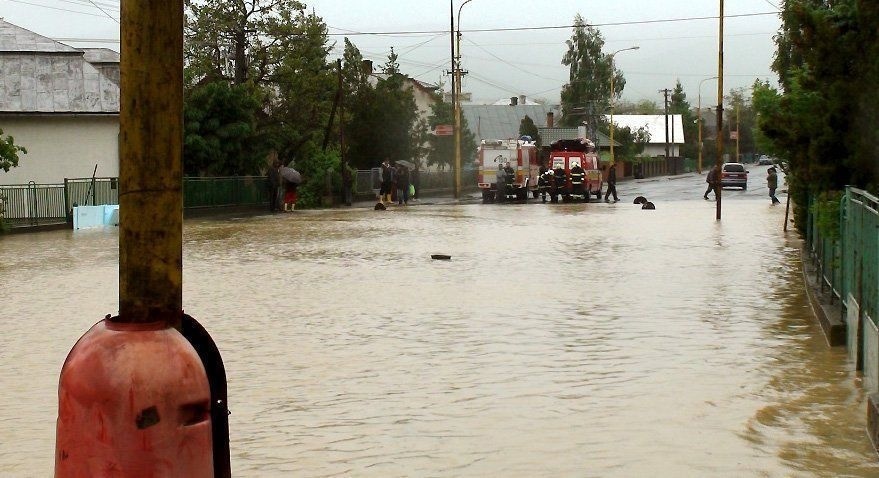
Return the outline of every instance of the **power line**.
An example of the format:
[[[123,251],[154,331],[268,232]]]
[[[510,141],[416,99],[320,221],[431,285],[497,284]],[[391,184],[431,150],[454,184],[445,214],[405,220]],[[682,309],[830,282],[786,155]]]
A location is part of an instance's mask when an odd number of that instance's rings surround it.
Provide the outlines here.
[[[45,8],[60,11],[98,17],[103,18],[107,18],[103,15],[102,15],[74,10],[33,3],[21,0],[5,0],[7,1],[22,4]]]
[[[583,24],[584,27],[631,26],[636,25],[698,21],[716,20],[720,17],[714,16],[704,16],[702,17],[687,17],[664,19],[617,22],[589,24]],[[575,28],[579,25],[560,25],[556,26],[517,27],[505,28],[495,28],[460,30],[461,33],[503,32],[541,30],[564,29],[568,29]],[[448,30],[410,31],[386,31],[368,32],[352,31],[350,30],[346,33],[328,33],[329,36],[354,35],[413,35],[436,34],[449,34]],[[730,15],[725,15],[725,18],[744,18],[760,16],[779,15],[780,11]]]

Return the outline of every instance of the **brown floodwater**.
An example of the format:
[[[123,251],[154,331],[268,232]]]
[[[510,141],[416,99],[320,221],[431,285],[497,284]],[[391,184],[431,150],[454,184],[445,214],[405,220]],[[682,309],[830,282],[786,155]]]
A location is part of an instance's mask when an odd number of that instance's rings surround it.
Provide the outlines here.
[[[663,202],[656,211],[642,211],[631,204],[545,205],[425,205],[378,212],[370,210],[298,211],[294,214],[218,220],[187,220],[184,229],[184,308],[206,326],[223,352],[229,380],[232,468],[235,477],[417,476],[446,477],[646,477],[866,477],[879,475],[879,464],[867,437],[865,395],[843,348],[829,348],[815,323],[803,287],[798,239],[781,231],[784,210],[753,199],[728,203],[722,224],[713,221],[713,205],[700,201]],[[94,322],[118,309],[118,235],[115,229],[8,235],[0,240],[0,477],[52,476],[58,375],[68,350]],[[434,253],[451,254],[451,261],[431,261]]]

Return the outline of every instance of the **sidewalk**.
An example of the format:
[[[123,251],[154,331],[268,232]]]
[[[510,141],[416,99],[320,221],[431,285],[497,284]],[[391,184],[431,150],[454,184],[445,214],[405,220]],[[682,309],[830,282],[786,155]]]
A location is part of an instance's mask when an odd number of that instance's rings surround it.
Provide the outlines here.
[[[821,287],[821,279],[817,277],[817,272],[808,255],[804,248],[801,253],[803,279],[808,298],[815,316],[822,328],[828,345],[833,346],[847,346],[847,336],[846,325],[842,316],[842,309],[839,299],[833,296],[832,292]]]

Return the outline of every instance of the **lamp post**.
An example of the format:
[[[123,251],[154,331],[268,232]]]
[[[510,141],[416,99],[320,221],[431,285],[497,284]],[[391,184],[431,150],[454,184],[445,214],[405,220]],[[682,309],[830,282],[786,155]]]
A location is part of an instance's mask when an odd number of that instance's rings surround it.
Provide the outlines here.
[[[453,65],[454,71],[454,109],[455,167],[455,180],[454,195],[456,199],[460,199],[461,193],[461,108],[460,104],[461,88],[461,61],[460,42],[461,38],[460,23],[461,9],[468,3],[473,0],[465,0],[459,7],[458,11],[456,36],[457,40],[456,53],[456,60]]]
[[[699,153],[697,166],[697,170],[700,175],[702,172],[703,150],[702,128],[701,107],[701,92],[702,84],[706,81],[717,79],[719,77],[715,76],[714,77],[706,78],[700,81],[699,85],[698,102],[697,110],[698,124],[698,133]]]
[[[635,46],[626,48],[615,51],[609,55],[610,63],[610,119],[609,134],[610,148],[611,164],[615,164],[614,147],[614,127],[613,118],[615,94],[614,89],[614,56],[620,52],[632,50],[638,50],[640,46]]]

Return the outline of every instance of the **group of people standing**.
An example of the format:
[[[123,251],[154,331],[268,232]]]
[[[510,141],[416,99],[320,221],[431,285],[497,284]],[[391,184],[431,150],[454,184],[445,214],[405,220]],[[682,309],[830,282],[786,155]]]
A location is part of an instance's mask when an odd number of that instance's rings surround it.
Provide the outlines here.
[[[411,171],[404,164],[393,164],[386,158],[381,165],[381,175],[380,202],[383,204],[392,204],[395,200],[398,205],[407,205],[413,192],[412,184]]]
[[[547,195],[552,203],[558,202],[558,196],[566,193],[567,183],[567,176],[565,170],[559,165],[553,170],[541,165],[537,185],[539,194],[543,202],[546,202]],[[586,172],[581,165],[575,163],[570,171],[571,187],[570,194],[576,196],[583,196],[587,202],[591,191],[587,191]],[[616,189],[616,167],[612,164],[607,166],[605,179],[606,189],[604,201],[609,203],[611,194],[615,203],[619,200]]]

